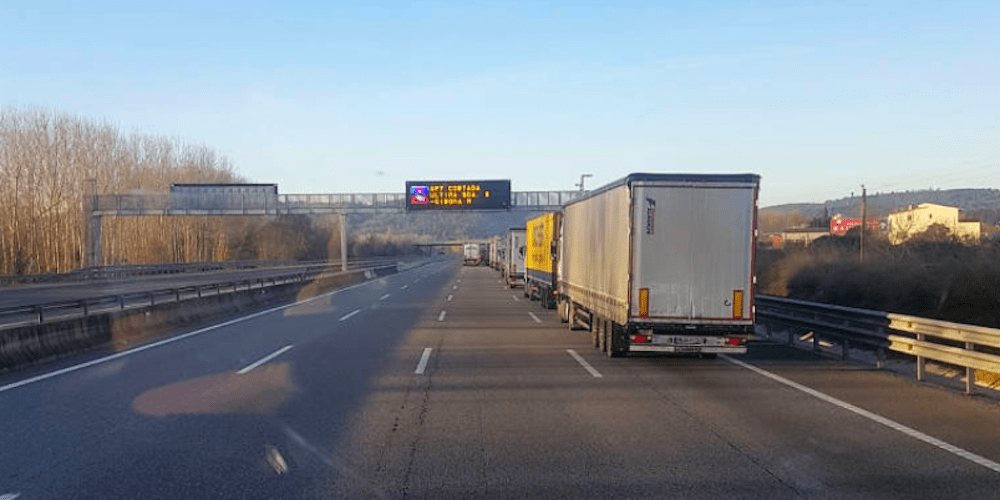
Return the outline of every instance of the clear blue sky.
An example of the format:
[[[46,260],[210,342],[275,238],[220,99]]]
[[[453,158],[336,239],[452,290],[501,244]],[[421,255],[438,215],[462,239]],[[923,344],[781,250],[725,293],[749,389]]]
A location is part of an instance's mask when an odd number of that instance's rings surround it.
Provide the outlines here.
[[[405,179],[511,178],[515,190],[573,189],[581,173],[592,173],[588,188],[636,171],[691,172],[756,172],[763,176],[761,203],[815,202],[849,195],[864,183],[873,191],[962,187],[1000,187],[1000,4],[996,2],[785,1],[781,2],[378,2],[38,1],[0,2],[0,105],[36,105],[117,124],[123,129],[177,137],[223,151],[254,182],[277,182],[282,193],[402,191]]]

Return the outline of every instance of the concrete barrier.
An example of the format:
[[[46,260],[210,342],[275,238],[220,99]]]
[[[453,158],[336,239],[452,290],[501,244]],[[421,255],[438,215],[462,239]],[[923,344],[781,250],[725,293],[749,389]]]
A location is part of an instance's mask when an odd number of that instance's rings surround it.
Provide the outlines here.
[[[198,327],[215,323],[279,305],[289,303],[397,272],[395,264],[372,269],[318,276],[309,282],[279,285],[260,289],[244,290],[126,310],[95,314],[85,317],[14,328],[0,331],[0,370],[10,370],[41,363],[95,349],[124,350]]]

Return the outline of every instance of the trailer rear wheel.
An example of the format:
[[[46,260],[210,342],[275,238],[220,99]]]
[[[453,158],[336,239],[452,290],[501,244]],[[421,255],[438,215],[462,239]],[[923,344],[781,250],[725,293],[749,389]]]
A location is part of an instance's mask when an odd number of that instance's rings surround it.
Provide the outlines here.
[[[541,307],[545,309],[553,309],[556,304],[555,298],[552,292],[552,289],[544,286],[540,292],[540,297]]]
[[[568,309],[568,301],[559,301],[558,306],[560,322],[565,323],[569,322]]]
[[[601,333],[600,321],[597,321],[595,327],[591,329],[591,333],[592,347],[595,348],[602,348],[601,344],[602,342],[600,337]]]
[[[603,321],[598,321],[595,326],[593,330],[598,339],[598,344],[597,346],[601,352],[607,352],[608,344],[608,335],[607,322]]]
[[[605,324],[606,352],[609,358],[614,358],[624,356],[626,347],[622,344],[625,340],[625,336],[622,328],[613,322],[609,322]]]

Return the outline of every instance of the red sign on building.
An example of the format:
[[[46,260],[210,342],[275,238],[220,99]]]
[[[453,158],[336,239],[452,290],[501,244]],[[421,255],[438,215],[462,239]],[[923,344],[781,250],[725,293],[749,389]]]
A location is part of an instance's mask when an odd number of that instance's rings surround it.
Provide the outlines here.
[[[831,219],[830,226],[830,233],[835,235],[842,236],[851,229],[861,225],[861,218],[851,218],[835,217]],[[868,229],[874,231],[879,231],[879,222],[877,218],[868,218]]]

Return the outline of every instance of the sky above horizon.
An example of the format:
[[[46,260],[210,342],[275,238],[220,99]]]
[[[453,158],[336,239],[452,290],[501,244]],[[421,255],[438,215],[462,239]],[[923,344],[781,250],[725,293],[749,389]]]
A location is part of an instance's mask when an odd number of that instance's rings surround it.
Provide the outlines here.
[[[217,2],[181,0],[166,2],[112,1],[22,1],[0,3],[0,107],[35,106],[119,125],[123,130],[175,137],[221,151],[252,182],[277,182],[282,193],[402,192],[406,180],[511,179],[513,190],[573,190],[582,173],[590,189],[633,172],[759,173],[762,177],[761,206],[847,197],[865,184],[870,192],[1000,186],[1000,5],[995,2],[861,1],[799,2],[560,2]]]

